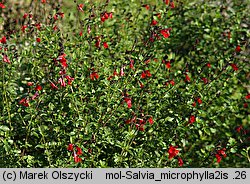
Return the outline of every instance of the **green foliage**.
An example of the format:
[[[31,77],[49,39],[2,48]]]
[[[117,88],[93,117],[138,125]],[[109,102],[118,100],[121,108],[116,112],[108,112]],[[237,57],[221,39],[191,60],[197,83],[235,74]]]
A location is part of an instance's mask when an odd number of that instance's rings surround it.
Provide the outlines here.
[[[239,2],[235,0],[225,1],[174,1],[174,6],[161,1],[116,1],[96,3],[87,2],[83,5],[75,3],[53,4],[32,1],[30,8],[19,10],[20,4],[13,7],[15,11],[10,12],[6,3],[6,8],[0,9],[3,23],[1,46],[0,79],[1,92],[0,97],[0,167],[6,167],[181,167],[180,158],[184,162],[183,167],[250,167],[250,126],[249,103],[250,98],[249,25],[248,11],[250,4],[246,1]],[[23,18],[19,13],[31,12],[32,17]],[[19,24],[12,24],[11,18],[18,19]],[[173,148],[174,156],[171,160],[171,144]],[[7,39],[6,44],[3,39],[4,35]],[[39,7],[43,11],[36,11]]]

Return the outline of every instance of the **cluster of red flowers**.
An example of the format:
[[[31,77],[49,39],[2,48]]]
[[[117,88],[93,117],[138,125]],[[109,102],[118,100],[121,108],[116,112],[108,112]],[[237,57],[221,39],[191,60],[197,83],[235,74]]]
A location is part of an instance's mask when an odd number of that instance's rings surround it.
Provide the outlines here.
[[[225,152],[226,150],[226,148],[221,148],[223,149],[217,150],[217,154],[216,152],[215,156],[217,160],[217,163],[220,163],[222,159],[222,156],[225,157],[227,156]]]
[[[202,104],[202,102],[201,98],[197,98],[193,103],[192,106],[195,107],[196,106],[196,102],[198,102],[198,104]]]
[[[154,122],[152,117],[151,117],[146,121],[143,119],[138,119],[139,121],[140,122],[135,124],[136,128],[140,131],[144,131],[145,129],[145,127],[144,127],[146,123],[146,122],[150,122],[149,123],[151,126]]]
[[[95,45],[98,49],[99,47],[100,49],[101,41],[100,37],[96,37],[95,39],[96,39]],[[109,48],[109,46],[107,42],[103,42],[102,44],[105,49]]]
[[[112,12],[107,13],[109,12],[105,12],[101,14],[101,21],[104,22],[109,18],[112,18],[113,16]]]
[[[38,84],[37,84],[35,88],[34,87],[35,92],[33,96],[32,97],[28,99],[27,97],[23,98],[19,101],[19,104],[25,106],[25,107],[29,107],[29,104],[30,100],[35,100],[39,95],[39,93],[38,92],[42,90],[42,86]],[[27,86],[33,86],[33,82],[27,82]]]
[[[3,36],[0,41],[0,43],[5,44],[7,43],[7,40],[5,36]]]
[[[237,71],[238,69],[237,65],[233,63],[230,64],[230,66],[234,69],[232,70]]]
[[[92,71],[94,72],[91,72],[90,77],[91,80],[97,80],[99,77],[98,73],[96,71]]]
[[[169,69],[171,68],[171,61],[165,61],[163,58],[162,63],[165,64],[166,68]]]
[[[82,149],[80,147],[73,145],[75,144],[70,143],[68,146],[67,150],[71,152],[72,152],[72,154],[74,158],[75,163],[81,162],[83,160],[78,156],[81,156],[83,153]]]
[[[111,80],[113,77],[118,76],[118,72],[117,74],[116,70],[114,70],[113,75],[109,76],[107,79],[107,80]]]
[[[31,13],[27,14],[29,13],[24,13],[23,17],[25,20],[28,16],[31,20],[33,17],[33,15]]]
[[[7,7],[2,3],[0,3],[0,8],[4,9],[5,8]]]
[[[239,125],[241,126],[238,126],[235,128],[236,132],[241,133],[245,135],[249,132],[247,130],[243,128],[243,125]]]
[[[132,106],[132,99],[129,97],[124,97],[124,100],[127,104],[128,108],[131,108]]]
[[[61,18],[64,18],[64,13],[62,12],[57,12],[53,17],[55,21],[58,20],[59,15]]]
[[[131,123],[135,124],[136,129],[140,130],[138,131],[143,131],[145,130],[145,126],[147,122],[151,125],[153,125],[154,121],[152,116],[151,115],[148,119],[144,117],[143,113],[141,118],[136,118],[138,117],[134,115],[132,119],[129,119],[124,122],[127,124],[133,124]]]
[[[189,124],[194,124],[192,123],[196,122],[196,117],[193,115],[192,114],[189,118]]]
[[[170,35],[170,31],[173,29],[170,28],[166,28],[168,29],[164,29],[160,30],[160,32],[164,38],[168,38]]]
[[[179,152],[180,151],[176,149],[177,147],[178,146],[174,146],[170,145],[170,147],[168,151],[169,157],[168,156],[169,160],[170,160],[176,156],[177,156]],[[184,163],[182,159],[180,158],[182,157],[178,157],[178,163],[180,167],[183,166]]]
[[[174,1],[172,0],[162,0],[164,1],[167,6],[168,4],[171,8],[175,8]]]
[[[141,73],[141,78],[144,79],[152,76],[149,70],[146,70]]]
[[[166,83],[167,87],[170,83],[173,87],[175,84],[174,80],[170,80],[167,82]]]

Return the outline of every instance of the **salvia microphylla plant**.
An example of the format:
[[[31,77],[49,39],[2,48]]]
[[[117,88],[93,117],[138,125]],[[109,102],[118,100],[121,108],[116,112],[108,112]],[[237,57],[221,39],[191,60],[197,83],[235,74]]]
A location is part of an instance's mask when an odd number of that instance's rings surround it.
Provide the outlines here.
[[[1,54],[0,85],[1,89],[0,102],[1,113],[0,120],[0,167],[7,167],[250,167],[250,126],[249,104],[250,100],[249,21],[248,10],[250,5],[248,1],[224,0],[198,1],[177,0],[127,1],[116,0],[98,1],[58,1],[45,0],[22,3],[18,1],[4,1],[0,1],[1,25],[0,46]]]

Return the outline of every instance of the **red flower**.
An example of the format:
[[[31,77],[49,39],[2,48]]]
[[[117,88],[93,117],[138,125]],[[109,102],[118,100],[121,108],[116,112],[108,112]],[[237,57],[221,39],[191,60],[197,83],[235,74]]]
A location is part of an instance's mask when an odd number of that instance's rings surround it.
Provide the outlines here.
[[[172,0],[170,3],[170,6],[172,9],[175,8],[174,2]]]
[[[78,6],[78,10],[81,11],[83,11],[84,4],[79,4]]]
[[[178,164],[181,168],[183,165],[183,161],[179,156],[178,160]]]
[[[222,158],[221,157],[219,154],[214,155],[216,156],[217,162],[218,163],[220,163]]]
[[[81,30],[79,34],[81,37],[83,34],[83,32]]]
[[[92,80],[96,80],[95,79],[97,80],[99,77],[98,73],[96,72],[92,72],[90,75],[90,79]]]
[[[244,103],[243,106],[244,108],[248,108],[248,104],[246,103]]]
[[[240,52],[241,51],[241,47],[238,45],[237,45],[235,50],[236,52]]]
[[[104,16],[101,16],[101,21],[104,22],[106,20]]]
[[[142,79],[146,78],[146,73],[144,72],[142,72],[141,77]]]
[[[107,43],[108,42],[103,42],[104,49],[105,47],[107,49],[109,47]]]
[[[154,26],[158,23],[156,20],[152,20],[151,25]]]
[[[175,84],[174,80],[170,80],[170,83],[173,87]]]
[[[207,67],[210,68],[211,68],[211,64],[209,63],[207,63]]]
[[[150,8],[151,7],[147,4],[143,5],[143,7],[145,7],[148,11]]]
[[[226,150],[226,148],[223,148],[219,150],[218,149],[217,153],[224,157],[226,157],[227,156],[225,152]]]
[[[40,38],[36,38],[36,40],[39,44],[41,41],[41,39]]]
[[[35,93],[31,98],[33,100],[39,96],[39,94],[37,90]]]
[[[67,65],[67,61],[65,57],[66,55],[67,54],[64,54],[60,55],[57,59],[58,61],[59,59],[59,61],[63,67],[64,68],[65,68],[69,65]]]
[[[222,158],[221,156],[225,157],[223,158],[227,157],[226,152],[225,154],[226,148],[221,148],[223,149],[217,150],[216,156],[215,154],[217,161],[217,163],[220,163]]]
[[[185,80],[186,82],[190,82],[191,79],[190,78],[187,74],[185,76]]]
[[[169,4],[169,0],[162,0],[166,2],[165,3],[167,6]]]
[[[67,148],[68,151],[73,151],[74,145],[75,144],[70,143]]]
[[[178,147],[176,146],[173,147],[171,144],[170,147],[168,151],[169,155],[169,157],[168,157],[170,160],[174,157],[179,153],[179,150],[175,149]]]
[[[246,100],[250,99],[250,93],[246,95],[245,98],[246,99],[248,99]]]
[[[46,0],[41,0],[41,3],[46,3]]]
[[[73,155],[75,163],[81,162],[83,160],[76,154],[74,154],[74,157]]]
[[[145,73],[147,77],[151,77],[151,74],[149,70],[146,70]]]
[[[234,72],[235,71],[239,70],[238,69],[237,65],[232,63],[232,64],[229,65],[233,68]]]
[[[75,78],[73,78],[68,75],[64,77],[67,79],[68,83],[68,85],[72,85],[71,84],[74,79]]]
[[[91,26],[89,24],[87,28],[87,33],[90,34],[91,32]]]
[[[208,79],[206,78],[202,78],[203,81],[206,85],[208,83]]]
[[[164,38],[168,38],[170,36],[170,32],[168,32],[172,29],[171,28],[165,29],[164,29],[159,32],[163,35]]]
[[[5,8],[7,7],[3,4],[1,2],[0,4],[0,8],[4,9]]]
[[[113,18],[113,15],[111,11],[109,14],[108,12],[109,18]]]
[[[171,68],[171,64],[169,60],[167,63],[166,61],[166,68],[170,69]]]
[[[56,14],[53,16],[54,20],[58,20],[58,15]]]
[[[144,88],[144,84],[142,82],[138,82],[140,83],[140,88]]]
[[[5,53],[3,56],[3,62],[10,64],[11,63],[7,55]]]
[[[75,153],[79,156],[83,154],[81,153],[83,153],[81,148],[77,146],[76,147],[77,153]]]
[[[154,122],[152,117],[151,116],[148,120],[148,121],[150,124],[151,126]]]
[[[64,14],[65,13],[61,12],[56,13],[62,18],[64,18]]]
[[[193,115],[191,115],[189,119],[189,123],[191,124],[195,122],[196,121],[196,117]]]
[[[58,81],[58,84],[59,82],[62,87],[66,87],[66,85],[65,81],[63,77],[60,77]]]
[[[25,13],[23,16],[24,20],[25,19],[28,17],[28,13]]]
[[[136,124],[136,128],[140,131],[144,131],[145,130],[144,125],[145,124]]]
[[[20,100],[19,103],[20,104],[26,107],[29,107],[28,101],[29,102],[26,98],[24,98]]]
[[[54,31],[58,30],[58,27],[55,25],[53,28]]]
[[[114,76],[118,76],[118,74],[115,69],[113,73]]]
[[[33,82],[27,82],[27,86],[32,86],[33,84]]]
[[[132,106],[132,99],[128,97],[124,97],[124,100],[127,104],[128,108],[131,108]]]
[[[38,84],[35,88],[36,91],[41,91],[42,89],[43,88],[39,85]]]
[[[120,76],[124,76],[125,75],[124,70],[124,66],[122,66],[120,72]]]
[[[0,41],[1,43],[6,44],[7,42],[7,40],[5,36],[4,35]]]
[[[196,106],[196,102],[193,102],[192,106],[195,107]]]
[[[130,59],[130,68],[133,69],[134,67],[134,60]]]
[[[238,133],[242,132],[240,131],[243,130],[243,126],[241,125],[235,128],[235,129]]]
[[[100,40],[98,40],[100,39],[96,40],[95,46],[98,48],[100,48]]]
[[[40,30],[41,26],[41,25],[42,24],[39,23],[35,24],[35,25],[38,30]]]
[[[21,29],[23,33],[24,31],[25,33],[25,29],[29,26],[26,25],[23,25]]]
[[[52,89],[58,89],[58,87],[52,82],[50,82],[50,87],[51,85]]]
[[[197,101],[200,105],[202,102],[203,101],[199,98],[198,97]]]

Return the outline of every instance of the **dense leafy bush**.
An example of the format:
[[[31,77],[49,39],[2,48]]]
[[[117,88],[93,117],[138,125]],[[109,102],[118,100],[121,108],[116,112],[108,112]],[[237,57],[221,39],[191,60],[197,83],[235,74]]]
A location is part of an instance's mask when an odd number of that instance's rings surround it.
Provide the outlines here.
[[[28,4],[14,3],[0,3],[1,20],[2,24],[0,73],[1,77],[0,84],[1,88],[0,103],[1,114],[0,121],[0,167],[181,167],[249,167],[250,159],[250,124],[249,105],[250,95],[249,30],[248,1],[225,0],[217,1],[167,1],[131,1],[81,2],[50,2],[44,0],[40,1],[32,1]]]

